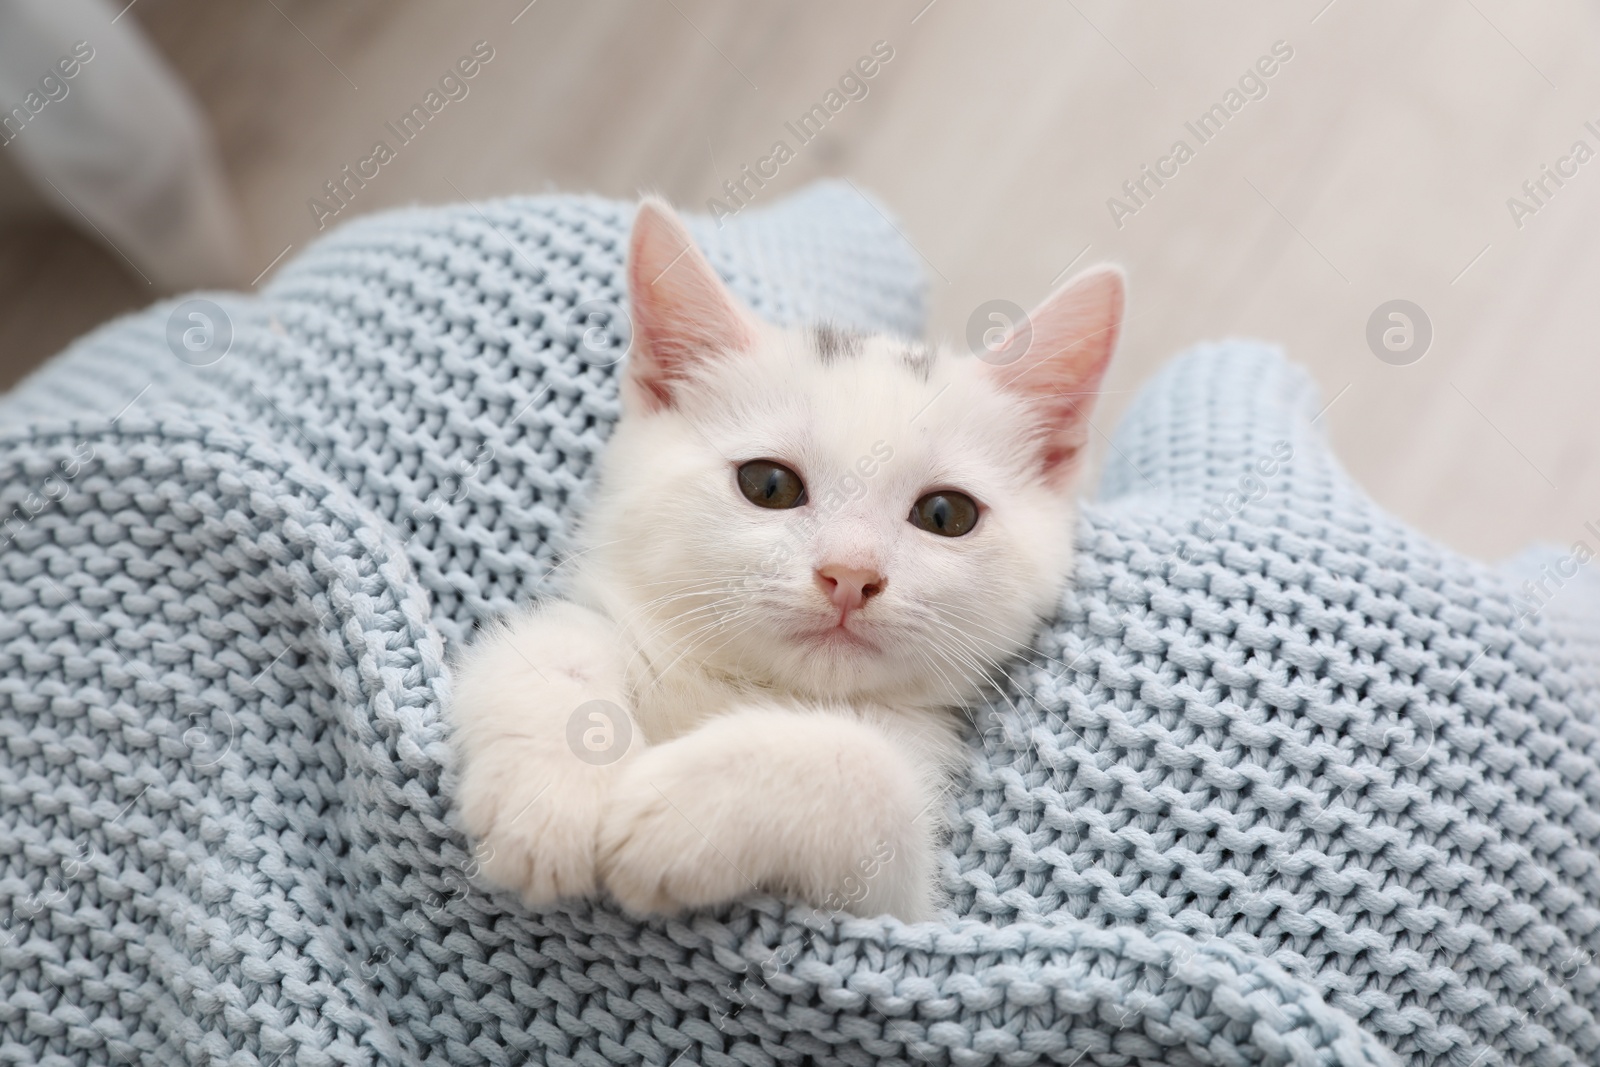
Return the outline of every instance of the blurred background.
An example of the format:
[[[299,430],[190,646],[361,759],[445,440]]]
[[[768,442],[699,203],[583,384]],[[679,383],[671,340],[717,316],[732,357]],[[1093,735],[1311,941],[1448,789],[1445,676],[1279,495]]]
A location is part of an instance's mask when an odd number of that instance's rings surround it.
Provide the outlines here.
[[[0,385],[8,385],[86,329],[177,288],[258,286],[328,225],[383,208],[542,191],[578,191],[630,198],[648,189],[702,213],[781,139],[793,153],[753,199],[766,204],[820,176],[845,176],[888,208],[927,263],[935,334],[962,345],[975,309],[996,298],[1030,307],[1070,270],[1110,258],[1131,272],[1131,319],[1095,423],[1108,434],[1135,389],[1167,358],[1195,341],[1247,334],[1277,342],[1316,376],[1330,405],[1321,418],[1346,464],[1383,506],[1464,552],[1492,561],[1536,538],[1568,544],[1600,513],[1600,462],[1594,442],[1600,387],[1600,157],[1600,65],[1592,61],[1600,14],[1591,3],[1451,0],[1136,5],[1102,0],[994,5],[959,0],[743,5],[695,0],[397,0],[329,3],[312,0],[32,0],[88,27],[37,42],[0,20],[0,105],[12,114],[0,142]],[[344,179],[449,70],[492,52],[432,118],[362,185]],[[881,62],[806,143],[791,131],[866,56]],[[58,63],[80,39],[94,50],[69,79]]]

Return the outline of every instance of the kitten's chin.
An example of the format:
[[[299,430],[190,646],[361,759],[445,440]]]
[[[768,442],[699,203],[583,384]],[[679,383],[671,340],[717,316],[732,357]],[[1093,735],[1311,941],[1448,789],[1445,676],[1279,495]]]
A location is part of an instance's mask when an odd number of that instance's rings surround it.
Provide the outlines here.
[[[812,621],[773,631],[744,648],[739,658],[746,665],[761,663],[760,671],[770,683],[798,695],[827,700],[864,700],[910,706],[942,707],[963,704],[971,694],[949,691],[948,685],[934,685],[921,657],[909,655],[901,645],[901,636],[854,619],[845,626]]]

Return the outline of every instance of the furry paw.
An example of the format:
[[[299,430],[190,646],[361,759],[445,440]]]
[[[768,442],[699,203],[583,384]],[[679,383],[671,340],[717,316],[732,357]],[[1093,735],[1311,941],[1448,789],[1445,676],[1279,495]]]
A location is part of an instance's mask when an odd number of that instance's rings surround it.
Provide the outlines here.
[[[855,720],[825,715],[755,710],[718,717],[687,736],[644,751],[623,770],[608,798],[600,829],[599,867],[602,883],[625,909],[637,914],[672,914],[770,891],[826,908],[919,919],[932,912],[931,825],[919,819],[924,783],[886,738]]]
[[[485,881],[518,892],[531,907],[596,891],[596,844],[606,791],[629,752],[634,733],[615,681],[623,674],[612,624],[592,611],[558,601],[537,606],[487,628],[456,663],[455,692],[450,709],[460,766],[458,808],[475,845],[474,856]]]
[[[598,768],[562,766],[575,760],[555,758],[517,758],[513,752],[498,752],[464,769],[461,793],[461,809],[465,826],[475,843],[473,853],[487,882],[517,892],[528,906],[541,906],[561,898],[588,895],[597,889],[596,853],[607,780]]]
[[[739,859],[748,855],[749,829],[728,807],[737,807],[742,800],[729,794],[725,782],[695,779],[694,771],[668,746],[646,752],[612,792],[600,828],[599,865],[606,888],[625,909],[636,914],[675,914],[689,908],[707,906],[760,892],[759,882],[741,869]]]

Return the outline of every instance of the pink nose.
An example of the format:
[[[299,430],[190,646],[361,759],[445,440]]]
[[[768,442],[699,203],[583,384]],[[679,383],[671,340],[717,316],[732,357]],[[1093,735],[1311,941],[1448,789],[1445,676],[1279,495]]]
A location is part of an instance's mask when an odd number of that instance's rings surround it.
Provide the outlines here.
[[[863,606],[866,600],[882,591],[888,582],[876,570],[829,564],[818,568],[815,573],[819,586],[834,605],[842,611],[856,610]]]

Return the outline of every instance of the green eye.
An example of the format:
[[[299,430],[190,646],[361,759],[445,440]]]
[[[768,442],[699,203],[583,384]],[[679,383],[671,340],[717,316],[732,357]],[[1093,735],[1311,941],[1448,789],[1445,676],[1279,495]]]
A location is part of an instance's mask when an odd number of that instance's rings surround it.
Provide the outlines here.
[[[909,521],[920,529],[946,537],[958,537],[970,532],[976,524],[979,514],[977,503],[967,495],[947,490],[930,493],[917,500],[911,511]]]
[[[783,465],[767,460],[754,460],[739,466],[737,477],[739,487],[744,496],[753,503],[764,508],[783,509],[793,508],[805,503],[805,486],[798,474]]]

